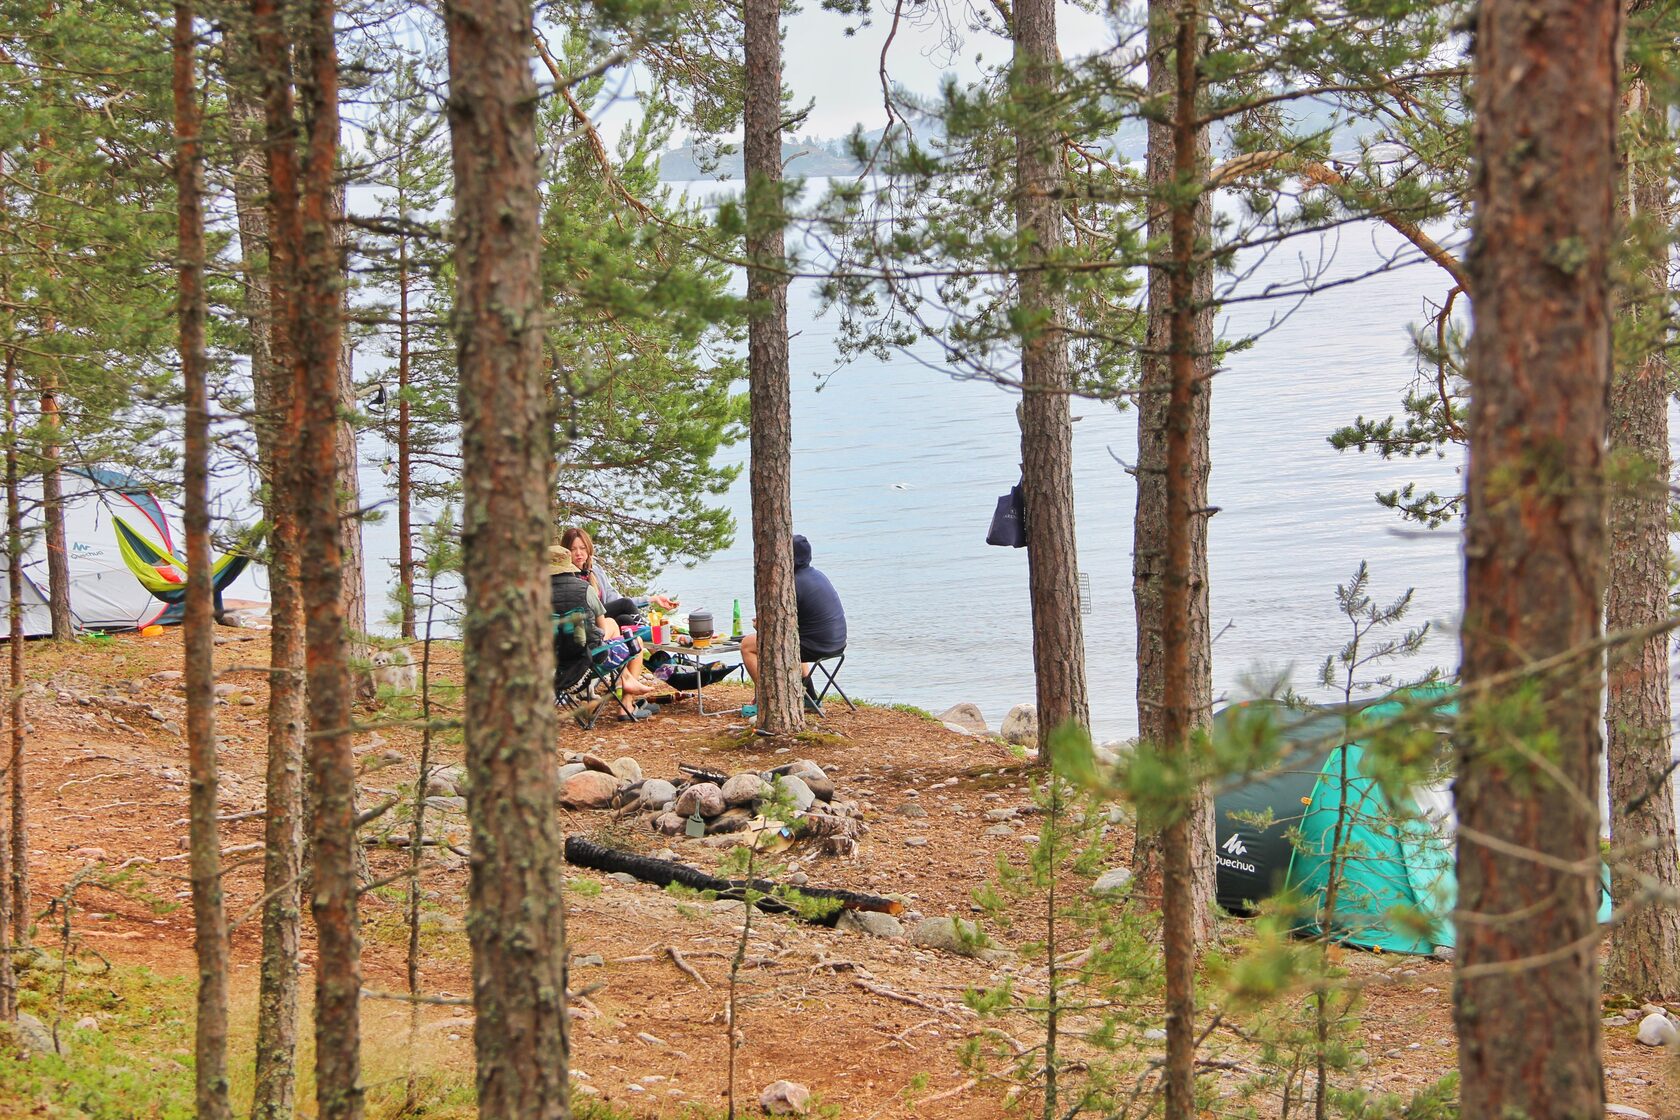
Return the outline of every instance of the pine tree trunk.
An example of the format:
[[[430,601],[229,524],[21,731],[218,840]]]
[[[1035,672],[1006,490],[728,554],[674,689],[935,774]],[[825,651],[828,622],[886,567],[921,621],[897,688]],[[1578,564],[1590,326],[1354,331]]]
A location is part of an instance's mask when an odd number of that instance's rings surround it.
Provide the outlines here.
[[[17,450],[17,366],[15,350],[8,350],[4,381],[6,429],[5,480],[7,516],[8,636],[10,701],[7,708],[11,734],[7,768],[10,788],[9,811],[0,822],[0,860],[5,866],[0,869],[0,1001],[0,1021],[15,1021],[17,1014],[17,984],[14,963],[15,950],[28,944],[28,917],[27,842],[20,842],[19,830],[24,821],[24,790],[22,779],[24,725],[23,678],[22,572],[21,567],[22,531]]]
[[[55,640],[67,640],[74,635],[74,623],[70,600],[70,584],[62,499],[62,477],[58,436],[60,421],[58,401],[58,371],[51,357],[41,363],[40,382],[41,417],[44,435],[41,450],[44,461],[42,472],[42,496],[44,523],[44,540],[47,556],[49,613],[52,636]],[[37,148],[42,154],[35,160],[35,169],[44,181],[52,169],[47,154],[55,144],[52,130],[43,128],[36,139]],[[40,332],[44,340],[58,333],[58,317],[50,311],[41,316]],[[54,247],[46,239],[37,245],[44,259],[51,259]],[[49,268],[49,274],[57,276],[56,269]]]
[[[1041,765],[1048,762],[1047,736],[1066,722],[1089,727],[1089,707],[1079,590],[1072,469],[1071,373],[1065,335],[1066,303],[1049,271],[1040,266],[1062,243],[1063,138],[1054,126],[1033,132],[1022,126],[1016,129],[1016,228],[1027,258],[1017,280],[1021,315],[1028,324],[1021,337],[1023,495],[1027,518],[1029,580]],[[1054,0],[1018,0],[1014,9],[1014,94],[1033,114],[1054,117],[1053,100],[1059,56]]]
[[[14,909],[12,867],[11,816],[6,805],[0,804],[0,1023],[14,1022],[17,1014],[17,989],[14,965],[14,945],[11,933]],[[6,436],[8,449],[16,439],[12,414],[12,395],[17,369],[17,350],[9,345],[5,352],[3,384],[6,391]],[[8,587],[10,595],[8,636],[16,644],[21,620],[20,606],[21,581],[14,585],[10,579],[11,566],[8,562]],[[0,271],[0,303],[9,303],[9,294],[4,273]],[[0,216],[7,215],[4,193],[0,192]],[[0,153],[0,174],[6,171],[5,153]],[[5,785],[0,782],[0,799],[5,795]],[[8,487],[8,510],[10,492]]]
[[[1462,674],[1470,704],[1457,739],[1459,921],[1455,992],[1462,1116],[1469,1120],[1528,1116],[1580,1120],[1604,1115],[1598,972],[1600,689],[1603,660],[1599,653],[1606,545],[1603,447],[1611,353],[1609,269],[1614,212],[1619,4],[1602,0],[1483,0],[1476,27],[1475,239],[1469,258],[1476,321],[1468,358],[1472,384]],[[1548,658],[1554,668],[1539,681],[1512,678]]]
[[[9,595],[9,704],[10,738],[7,770],[10,788],[10,850],[11,944],[18,948],[28,947],[30,940],[30,884],[29,880],[26,779],[25,647],[22,613],[22,564],[25,536],[19,489],[21,481],[18,454],[18,403],[15,364],[7,365],[6,399],[8,436],[5,459],[7,515],[7,559]]]
[[[401,636],[406,639],[416,638],[415,575],[412,518],[412,472],[410,434],[410,404],[406,391],[409,385],[411,348],[409,242],[408,236],[403,234],[398,244],[399,344],[397,370],[398,388],[397,465],[398,568],[401,591]]]
[[[292,457],[301,568],[310,577],[302,583],[310,733],[309,776],[313,794],[309,825],[312,839],[311,906],[317,937],[315,1030],[317,1105],[321,1120],[359,1120],[364,1111],[364,1091],[360,1081],[360,959],[354,762],[350,734],[352,690],[341,589],[343,576],[339,447],[340,365],[344,272],[337,231],[338,82],[333,0],[316,0],[299,32],[299,84],[307,143],[301,185],[301,250],[296,257],[299,283],[288,301],[292,359],[290,416],[297,447]]]
[[[1171,281],[1178,268],[1190,269],[1192,298],[1182,351],[1193,366],[1182,475],[1190,516],[1188,566],[1178,577],[1188,580],[1185,703],[1192,734],[1211,725],[1212,685],[1207,506],[1211,456],[1210,443],[1213,334],[1212,271],[1203,261],[1181,261],[1176,254],[1149,270],[1147,297],[1147,339],[1140,361],[1141,381],[1138,399],[1137,499],[1134,522],[1133,583],[1137,638],[1137,709],[1140,740],[1157,745],[1168,743],[1164,705],[1163,593],[1167,563],[1169,402],[1173,380],[1172,358],[1180,352],[1173,336]],[[1192,869],[1191,918],[1198,944],[1212,938],[1215,928],[1215,864],[1213,804],[1203,791],[1189,809]],[[1151,205],[1150,242],[1168,243],[1173,217],[1166,203],[1176,176],[1175,155],[1179,139],[1170,120],[1149,124],[1147,166]],[[1149,87],[1153,96],[1176,97],[1177,77],[1173,55],[1179,0],[1158,0],[1150,8]],[[1161,823],[1140,818],[1131,862],[1141,900],[1158,907],[1162,898]],[[1198,126],[1185,141],[1199,175],[1205,171],[1211,150],[1207,129]],[[1202,193],[1194,201],[1195,241],[1204,246],[1210,223],[1210,197]]]
[[[1205,565],[1206,413],[1208,349],[1197,350],[1205,317],[1196,306],[1198,279],[1206,266],[1197,261],[1199,196],[1188,193],[1204,176],[1200,127],[1197,122],[1198,43],[1202,22],[1197,0],[1179,0],[1176,11],[1172,143],[1173,201],[1170,210],[1170,260],[1168,272],[1170,382],[1166,410],[1164,563],[1161,573],[1162,749],[1181,766],[1191,766],[1192,734],[1209,716],[1196,705],[1206,697],[1191,674],[1198,630],[1193,611],[1194,552],[1192,539],[1199,524],[1203,530],[1202,559]],[[1160,844],[1167,1046],[1164,1074],[1164,1114],[1167,1120],[1188,1120],[1195,1116],[1195,975],[1199,918],[1207,924],[1209,900],[1201,895],[1212,865],[1194,866],[1211,829],[1205,792],[1166,821]],[[1206,610],[1203,602],[1200,637],[1206,641]],[[1203,443],[1197,448],[1197,420]]]
[[[746,187],[748,298],[753,307],[749,321],[750,475],[755,590],[760,666],[755,685],[760,730],[771,735],[792,735],[805,727],[794,574],[791,487],[792,424],[787,315],[787,278],[783,276],[785,211],[782,193],[781,139],[782,135],[780,6],[777,0],[744,0],[745,95],[743,152]]]
[[[568,1116],[567,970],[554,741],[552,634],[545,552],[552,535],[553,417],[542,359],[543,324],[536,127],[537,94],[531,67],[532,9],[529,0],[460,0],[446,9],[450,83],[449,115],[455,183],[455,252],[464,492],[462,532],[466,593],[464,636],[466,757],[472,850],[468,928],[472,946],[479,1115],[487,1120]]]
[[[348,416],[356,407],[353,364],[354,346],[347,332],[341,332],[335,408],[337,419],[335,451],[341,513],[341,607],[355,655],[365,660],[368,649],[366,638],[368,632],[357,433]],[[342,222],[334,222],[334,238],[340,260],[347,262],[350,245],[349,228]],[[358,692],[370,699],[374,693],[370,672],[358,672],[356,684]],[[342,216],[346,211],[346,194],[342,181],[336,189],[334,213]],[[348,315],[349,272],[343,273],[341,314]]]
[[[218,1120],[231,1116],[226,1063],[228,1017],[228,935],[221,883],[215,716],[214,624],[209,535],[209,409],[207,392],[205,262],[202,155],[195,52],[194,11],[190,0],[177,0],[172,42],[175,145],[174,165],[178,218],[178,314],[184,399],[184,506],[187,576],[184,610],[186,713],[190,785],[189,814],[190,870],[198,980],[195,1026],[195,1113],[199,1120]]]
[[[1635,645],[1610,653],[1606,718],[1609,762],[1613,897],[1632,910],[1612,934],[1604,981],[1607,990],[1643,999],[1680,1000],[1680,902],[1680,871],[1671,762],[1669,634],[1658,633]],[[1670,465],[1664,337],[1657,338],[1615,377],[1610,394],[1610,452],[1641,465],[1645,473],[1629,485],[1612,490],[1609,502],[1610,550],[1605,623],[1610,634],[1660,625],[1670,619],[1668,493]],[[1664,168],[1647,160],[1631,163],[1623,209],[1635,237],[1660,239],[1635,291],[1622,303],[1621,315],[1646,322],[1667,297],[1669,259],[1666,236],[1673,215]],[[1635,77],[1623,98],[1624,115],[1637,131],[1663,134],[1665,108],[1652,106],[1648,84]],[[1669,899],[1645,900],[1665,890]]]
[[[42,496],[45,540],[48,566],[49,600],[52,636],[56,640],[68,640],[74,636],[75,630],[69,595],[70,583],[62,491],[61,447],[59,440],[61,425],[57,372],[49,361],[42,366],[40,395],[43,438]]]
[[[269,229],[282,227],[285,214],[297,215],[295,127],[288,56],[275,4],[258,0],[247,23],[230,36],[229,101],[238,147],[233,186],[240,234],[256,417],[254,424],[269,532],[271,616],[262,932],[252,1117],[256,1120],[292,1120],[295,1099],[298,978],[296,970],[301,919],[302,819],[302,775],[305,737],[304,636],[296,526],[286,430],[290,396],[286,297],[295,285],[295,268],[284,245],[270,246]]]

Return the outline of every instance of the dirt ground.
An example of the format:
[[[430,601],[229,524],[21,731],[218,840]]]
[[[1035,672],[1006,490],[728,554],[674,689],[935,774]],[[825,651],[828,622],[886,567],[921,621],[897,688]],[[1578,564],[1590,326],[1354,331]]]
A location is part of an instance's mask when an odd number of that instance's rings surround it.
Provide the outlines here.
[[[901,898],[913,918],[974,914],[971,893],[994,877],[998,858],[1022,864],[1034,826],[1025,765],[1000,743],[955,734],[915,712],[831,704],[815,738],[796,749],[745,749],[728,743],[733,717],[700,717],[689,700],[642,724],[606,723],[587,733],[563,719],[556,750],[633,756],[648,776],[675,776],[680,762],[737,772],[809,757],[824,767],[842,796],[860,801],[869,827],[855,859],[823,858],[796,848],[777,857],[812,883]],[[1043,969],[1032,957],[984,961],[772,916],[755,915],[741,977],[736,1084],[744,1101],[780,1077],[803,1083],[840,1117],[1001,1116],[1008,1084],[974,1077],[958,1051],[982,1026],[962,1002],[964,990],[1012,980],[1025,992],[1042,983]],[[170,901],[185,901],[186,755],[179,681],[155,677],[180,667],[180,631],[160,637],[28,646],[30,844],[37,912],[84,866],[130,864],[150,892]],[[743,922],[738,903],[683,900],[654,887],[576,870],[568,898],[574,988],[591,993],[575,1004],[574,1067],[580,1091],[644,1116],[690,1115],[689,1105],[721,1106],[725,1084],[727,971]],[[1366,993],[1357,1031],[1369,1060],[1350,1083],[1406,1094],[1454,1070],[1449,963],[1352,953],[1344,964]],[[215,655],[225,696],[219,710],[228,912],[240,919],[259,899],[266,697],[266,633],[224,628]],[[193,973],[191,911],[184,905],[160,915],[139,896],[84,884],[77,894],[71,935],[110,958],[184,976]],[[469,957],[461,920],[468,878],[464,860],[444,854],[426,872],[425,988],[444,998],[470,996]],[[1605,1030],[1606,1099],[1660,1116],[1680,1115],[1680,1082],[1660,1053],[1635,1044],[1632,1026]],[[373,992],[402,990],[404,933],[395,891],[364,897],[365,984]],[[413,781],[419,736],[412,729],[389,727],[357,736],[368,804]],[[431,1060],[470,1068],[472,1023],[469,1007],[427,1007],[423,1014]],[[668,846],[694,866],[713,871],[723,852],[694,841],[666,840],[625,826],[616,837],[650,852]],[[243,921],[232,935],[236,993],[255,986],[260,924]],[[407,1006],[370,997],[364,1004],[369,1035],[386,1036],[407,1020]],[[1221,1029],[1215,1039],[1235,1067],[1209,1075],[1234,1082],[1255,1072],[1238,1032]],[[611,812],[565,813],[567,831],[612,836]],[[1009,836],[989,835],[985,809],[1025,809]],[[399,870],[404,853],[374,849],[369,859],[375,877]],[[868,694],[866,666],[849,665],[845,683],[854,694]],[[1030,913],[1011,931],[991,930],[1005,946],[1031,933]],[[459,671],[453,650],[433,647],[444,678]],[[1234,952],[1246,937],[1245,923],[1232,921],[1224,934]],[[1111,836],[1122,859],[1131,841],[1122,823]],[[443,822],[465,842],[465,822],[451,814]]]

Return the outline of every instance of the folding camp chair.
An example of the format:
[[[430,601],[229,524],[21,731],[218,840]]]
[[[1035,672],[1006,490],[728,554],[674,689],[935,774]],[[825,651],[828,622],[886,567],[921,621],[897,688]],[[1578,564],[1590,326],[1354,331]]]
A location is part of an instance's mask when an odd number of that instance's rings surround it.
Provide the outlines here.
[[[812,659],[810,673],[804,677],[805,704],[819,716],[824,715],[823,702],[832,690],[845,702],[849,709],[855,712],[856,707],[843,690],[836,679],[845,662],[845,651],[843,649],[834,653],[822,655]],[[820,677],[820,690],[816,685]]]
[[[615,639],[593,647],[588,647],[588,616],[581,611],[553,618],[555,662],[554,690],[556,707],[571,709],[581,728],[592,729],[609,698],[620,710],[625,721],[646,718],[641,709],[618,692],[620,679],[638,651],[632,640]]]

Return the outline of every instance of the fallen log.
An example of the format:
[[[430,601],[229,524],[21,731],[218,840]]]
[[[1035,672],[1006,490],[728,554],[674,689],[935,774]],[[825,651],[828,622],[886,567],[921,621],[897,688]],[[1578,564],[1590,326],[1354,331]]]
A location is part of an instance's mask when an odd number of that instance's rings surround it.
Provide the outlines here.
[[[829,915],[809,920],[832,927],[842,910],[863,910],[897,915],[903,911],[903,904],[892,899],[840,889],[812,887],[785,887],[768,880],[723,879],[675,861],[659,859],[601,845],[578,835],[567,836],[564,852],[566,861],[574,865],[609,872],[622,872],[662,887],[676,883],[694,890],[714,892],[721,898],[744,900],[749,891],[756,895],[755,904],[762,910],[772,913],[796,913],[795,908],[778,895],[778,891],[795,891],[808,898],[838,902],[840,906]]]
[[[708,782],[721,786],[727,782],[730,776],[729,774],[690,764],[683,763],[678,765],[678,770],[695,783]]]

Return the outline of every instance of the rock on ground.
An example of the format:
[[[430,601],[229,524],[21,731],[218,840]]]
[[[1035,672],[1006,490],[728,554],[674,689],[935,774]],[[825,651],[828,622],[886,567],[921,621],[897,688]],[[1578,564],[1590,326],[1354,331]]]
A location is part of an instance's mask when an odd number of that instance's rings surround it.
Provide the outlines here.
[[[641,781],[644,776],[641,766],[633,757],[623,756],[609,763],[612,772],[623,781],[630,782]]]
[[[426,793],[444,796],[457,796],[464,794],[466,782],[466,772],[464,767],[455,765],[438,768],[428,777]]]
[[[836,929],[849,932],[892,939],[902,939],[905,933],[902,923],[893,915],[879,912],[846,910],[842,912],[836,923]]]
[[[650,809],[659,809],[667,806],[677,798],[677,791],[674,784],[664,779],[646,779],[639,792],[642,804]]]
[[[691,816],[697,811],[704,818],[715,817],[723,813],[726,807],[721,787],[712,782],[702,782],[688,787],[678,796],[675,807],[675,813],[685,818]]]
[[[1128,886],[1133,877],[1132,872],[1126,867],[1115,867],[1106,871],[1095,881],[1090,889],[1091,892],[1101,894],[1121,891]]]
[[[1000,735],[1009,743],[1024,746],[1032,746],[1038,742],[1038,721],[1035,704],[1018,704],[1009,711],[1000,725]]]
[[[1649,1046],[1662,1046],[1680,1048],[1680,1029],[1662,1013],[1647,1014],[1640,1023],[1637,1035],[1637,1042]]]
[[[40,1019],[28,1013],[19,1012],[15,1026],[19,1043],[30,1051],[36,1053],[55,1053],[55,1047],[52,1033]],[[67,1058],[71,1052],[68,1041],[61,1037],[56,1045],[56,1053]]]
[[[746,805],[767,795],[769,788],[766,782],[756,773],[742,773],[731,777],[722,785],[721,790],[725,803],[730,806]]]
[[[559,799],[561,806],[572,809],[601,809],[609,807],[613,796],[619,786],[619,780],[615,775],[586,769],[567,778],[561,788]]]
[[[937,717],[944,725],[968,734],[981,735],[989,734],[990,729],[978,706],[970,702],[963,702],[952,706]]]
[[[1100,764],[1112,766],[1122,759],[1135,753],[1136,741],[1132,740],[1122,741],[1117,740],[1104,743],[1094,747],[1094,755]]]
[[[810,1090],[803,1085],[785,1080],[778,1080],[765,1088],[760,1095],[760,1103],[766,1112],[772,1115],[804,1115],[809,1109]]]
[[[990,947],[990,941],[973,922],[953,917],[935,917],[924,919],[916,925],[910,936],[912,943],[919,946],[967,956],[977,956],[984,949]]]
[[[781,768],[781,773],[802,779],[813,778],[820,780],[827,780],[827,774],[815,761],[808,759],[799,759],[784,768]]]
[[[802,812],[809,809],[815,800],[815,795],[808,785],[799,777],[789,774],[777,776],[776,783],[778,790],[792,802],[795,809]]]

